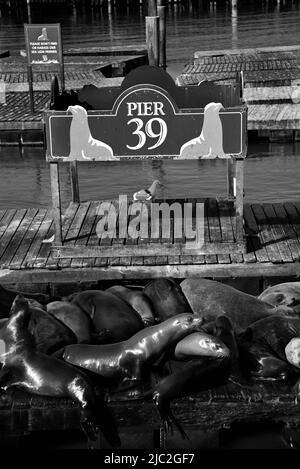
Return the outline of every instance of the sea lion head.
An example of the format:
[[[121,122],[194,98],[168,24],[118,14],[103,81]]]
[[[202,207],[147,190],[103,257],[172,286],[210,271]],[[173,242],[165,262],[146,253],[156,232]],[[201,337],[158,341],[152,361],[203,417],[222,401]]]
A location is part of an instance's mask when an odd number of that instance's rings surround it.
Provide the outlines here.
[[[81,124],[85,124],[83,123],[87,122],[87,113],[86,109],[81,106],[77,105],[73,105],[75,106],[70,106],[67,108],[67,112],[71,112],[72,116],[73,116],[73,120]]]
[[[300,338],[298,337],[291,339],[290,341],[285,348],[285,354],[288,362],[294,366],[298,368],[300,368]]]
[[[208,112],[210,114],[217,114],[221,111],[219,110],[224,110],[222,103],[219,103],[211,102],[207,104],[204,109],[204,112],[207,116]]]
[[[201,330],[201,326],[203,325],[204,319],[201,317],[191,314],[187,313],[183,313],[171,318],[170,319],[170,320],[175,327],[179,326],[180,324],[181,329],[186,330],[194,331]]]
[[[23,328],[27,328],[29,323],[30,317],[30,310],[28,302],[22,295],[17,295],[13,302],[10,312],[9,324],[10,324],[9,328],[16,328],[14,327]]]

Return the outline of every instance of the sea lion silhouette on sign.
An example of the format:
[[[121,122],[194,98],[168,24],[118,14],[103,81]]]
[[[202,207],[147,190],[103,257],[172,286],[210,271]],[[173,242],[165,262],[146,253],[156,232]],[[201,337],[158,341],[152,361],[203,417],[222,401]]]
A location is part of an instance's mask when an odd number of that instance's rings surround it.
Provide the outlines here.
[[[92,137],[89,126],[87,111],[82,107],[78,105],[73,106],[69,106],[67,110],[72,113],[72,120],[70,128],[70,149],[69,160],[97,160],[101,161],[116,160],[119,158],[114,157],[112,148],[103,142]]]
[[[47,34],[47,30],[46,27],[43,27],[42,29],[42,33],[39,37],[38,35],[38,41],[49,41]]]
[[[224,109],[222,104],[220,103],[211,102],[204,107],[204,117],[202,129],[200,136],[190,140],[183,145],[182,145],[178,159],[209,158],[226,158],[223,148],[223,132],[222,123],[219,114],[220,110]]]

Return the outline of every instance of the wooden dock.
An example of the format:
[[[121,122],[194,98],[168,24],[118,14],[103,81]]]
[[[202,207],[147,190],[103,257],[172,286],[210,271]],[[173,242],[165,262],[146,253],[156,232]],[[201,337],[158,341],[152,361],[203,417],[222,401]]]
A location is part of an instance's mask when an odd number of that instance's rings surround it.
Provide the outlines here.
[[[50,253],[51,244],[42,242],[53,235],[54,231],[53,221],[50,210],[40,208],[0,210],[0,283],[68,283],[86,281],[135,279],[140,280],[158,277],[168,277],[183,278],[193,276],[220,278],[249,277],[274,277],[278,276],[295,277],[300,276],[300,202],[287,202],[274,204],[246,204],[244,208],[244,228],[247,241],[247,252],[243,254],[175,255],[139,256],[138,254],[125,257],[119,254],[109,257],[65,258],[56,260]],[[107,246],[108,251],[122,249],[122,246],[146,243],[145,239],[104,239],[96,235],[97,211],[100,202],[84,202],[77,204],[72,202],[64,213],[63,230],[64,243],[68,246],[89,246],[102,245]],[[222,204],[217,203],[206,211],[205,220],[205,239],[215,242],[235,240],[235,225],[231,216],[223,211]],[[170,242],[176,242],[174,228],[170,236]]]
[[[234,84],[237,72],[243,71],[244,81],[244,93],[243,97],[248,107],[248,130],[269,131],[273,139],[277,131],[286,131],[289,138],[295,140],[300,138],[300,46],[271,47],[252,49],[224,50],[195,52],[193,61],[185,67],[177,81],[181,86],[197,84],[204,79],[220,84]]]
[[[192,448],[197,449],[220,448],[220,429],[230,429],[231,425],[237,422],[242,423],[260,423],[264,421],[280,424],[281,428],[288,430],[288,435],[299,430],[300,420],[299,408],[300,404],[295,402],[295,397],[291,383],[260,383],[256,382],[252,387],[242,389],[236,385],[230,384],[199,393],[190,397],[177,399],[172,402],[172,410],[188,435],[190,440],[183,440],[176,429],[173,435],[165,433],[161,426],[157,411],[151,399],[147,400],[134,400],[115,395],[107,395],[109,407],[112,411],[122,443],[122,449],[139,449],[143,448],[164,449]],[[78,405],[67,399],[44,397],[31,395],[19,390],[15,390],[12,399],[5,395],[0,404],[0,441],[9,438],[16,438],[36,433],[79,429],[80,410]],[[97,444],[99,448],[110,448],[101,435]]]
[[[33,71],[34,106],[35,112],[31,112],[30,108],[29,89],[25,56],[25,51],[21,51],[23,56],[5,58],[0,61],[0,81],[4,86],[4,93],[0,101],[0,145],[10,145],[43,144],[43,133],[44,127],[42,117],[45,109],[49,109],[50,99],[51,80],[58,71],[50,66],[46,66],[42,69],[35,67]],[[80,89],[87,84],[93,84],[99,87],[107,87],[120,86],[123,78],[131,69],[147,63],[147,52],[144,44],[120,47],[102,47],[72,48],[64,50],[65,70],[65,87],[67,91]]]

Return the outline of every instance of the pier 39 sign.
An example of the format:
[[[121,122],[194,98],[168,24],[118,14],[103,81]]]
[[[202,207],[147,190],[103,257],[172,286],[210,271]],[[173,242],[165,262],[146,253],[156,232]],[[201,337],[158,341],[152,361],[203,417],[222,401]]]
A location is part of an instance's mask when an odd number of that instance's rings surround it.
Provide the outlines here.
[[[45,117],[47,144],[47,160],[51,162],[66,161],[114,161],[129,158],[161,158],[188,159],[246,157],[246,109],[228,86],[218,86],[208,82],[202,82],[198,86],[178,87],[167,73],[155,67],[143,66],[134,70],[124,79],[121,87],[109,88],[98,88],[93,85],[84,86],[78,95],[78,103],[68,107],[67,111],[46,111]],[[226,105],[230,100],[230,107]]]

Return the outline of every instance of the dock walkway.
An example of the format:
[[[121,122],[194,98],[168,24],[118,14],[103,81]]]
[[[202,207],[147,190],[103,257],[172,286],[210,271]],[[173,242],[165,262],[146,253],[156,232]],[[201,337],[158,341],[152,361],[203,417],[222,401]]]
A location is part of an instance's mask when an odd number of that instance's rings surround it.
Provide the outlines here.
[[[177,83],[183,86],[197,84],[204,79],[220,84],[234,84],[237,72],[243,71],[244,81],[244,98],[248,108],[248,130],[269,131],[290,131],[289,135],[294,139],[300,139],[300,46],[290,46],[288,47],[272,47],[252,49],[205,51],[195,52],[193,61],[186,65],[182,73],[177,79]]]
[[[26,57],[22,56],[18,57],[6,57],[0,60],[0,144],[21,143],[25,143],[29,140],[25,131],[34,131],[39,130],[41,134],[43,130],[42,113],[45,108],[49,108],[51,83],[53,75],[59,75],[58,70],[51,66],[33,67],[33,83],[35,112],[31,114],[30,107]],[[78,90],[88,83],[100,87],[120,86],[124,75],[134,67],[147,63],[146,50],[142,44],[130,47],[107,47],[71,48],[64,51],[65,73],[65,90]],[[12,139],[8,132],[19,131],[20,137]],[[42,134],[38,139],[39,143],[43,142]],[[28,141],[32,144],[32,138]]]
[[[43,208],[17,209],[0,210],[0,283],[39,283],[89,281],[131,279],[145,279],[163,276],[182,278],[193,276],[212,277],[216,278],[296,276],[300,276],[300,203],[294,202],[286,203],[245,205],[244,209],[245,231],[247,235],[247,252],[243,254],[224,254],[168,256],[169,255],[117,257],[99,257],[54,259],[50,253],[50,244],[42,242],[53,235],[54,231],[51,211]],[[96,235],[97,211],[100,202],[71,203],[64,214],[63,235],[66,244],[88,246],[103,245],[118,248],[133,243],[132,239],[101,239]],[[235,226],[231,217],[222,212],[222,204],[208,209],[205,220],[205,237],[211,241],[229,241],[235,238]],[[170,236],[173,243],[176,236],[173,231]],[[145,243],[145,240],[139,239],[135,243]]]

